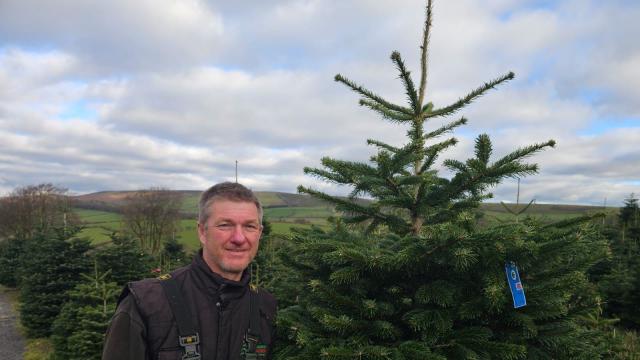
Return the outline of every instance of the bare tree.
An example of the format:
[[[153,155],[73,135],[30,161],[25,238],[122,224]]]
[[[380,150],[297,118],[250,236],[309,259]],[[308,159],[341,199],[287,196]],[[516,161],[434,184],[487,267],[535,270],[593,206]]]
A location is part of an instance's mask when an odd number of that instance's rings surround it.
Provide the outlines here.
[[[180,210],[182,202],[182,193],[161,188],[150,188],[152,189],[137,192],[127,197],[124,205],[122,209],[126,229],[138,239],[142,248],[156,254],[160,249],[163,241],[174,236],[179,227],[180,219]]]
[[[18,238],[23,239],[32,237],[36,231],[48,231],[53,228],[58,227],[72,228],[80,223],[79,219],[72,209],[73,201],[67,194],[67,189],[55,186],[49,183],[38,184],[17,188],[6,197],[0,199],[0,237],[9,238]]]

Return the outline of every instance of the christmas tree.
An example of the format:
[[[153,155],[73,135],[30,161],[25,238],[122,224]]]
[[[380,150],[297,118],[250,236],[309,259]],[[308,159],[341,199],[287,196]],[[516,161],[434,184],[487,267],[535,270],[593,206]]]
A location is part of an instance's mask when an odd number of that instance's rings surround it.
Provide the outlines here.
[[[115,283],[106,281],[111,271],[99,272],[97,261],[94,265],[94,273],[90,276],[82,273],[83,281],[68,292],[69,300],[65,303],[53,324],[51,337],[55,351],[51,359],[77,360],[100,359],[105,335],[109,321],[115,311],[117,297],[122,288]]]
[[[640,211],[637,198],[632,194],[624,200],[624,205],[620,210],[618,216],[619,226],[605,229],[610,240],[611,258],[603,261],[600,265],[598,270],[602,273],[595,276],[603,293],[607,299],[605,314],[618,318],[622,327],[636,330],[640,329],[640,310],[637,306],[640,302],[640,229]]]
[[[20,315],[21,321],[28,337],[44,337],[51,334],[51,326],[62,306],[68,299],[67,291],[73,288],[81,279],[81,274],[87,272],[90,268],[90,262],[85,253],[91,249],[90,240],[74,238],[75,230],[70,232],[63,229],[54,229],[44,233],[36,234],[34,238],[27,240],[21,262],[20,301]]]
[[[109,272],[107,280],[112,281],[121,286],[125,286],[128,282],[154,276],[152,269],[158,265],[154,262],[153,257],[144,252],[136,240],[126,235],[114,233],[110,235],[111,239],[111,244],[98,248],[94,255],[99,268]]]
[[[553,140],[520,148],[492,161],[492,143],[485,133],[476,137],[474,156],[465,161],[444,160],[441,164],[454,174],[449,177],[439,176],[438,156],[458,142],[455,138],[439,139],[467,121],[464,117],[427,131],[424,127],[439,118],[455,114],[491,89],[514,78],[511,72],[484,84],[452,104],[438,108],[427,100],[427,60],[433,8],[428,1],[421,47],[420,78],[417,88],[398,51],[390,55],[405,89],[408,105],[394,104],[342,75],[334,78],[362,96],[360,104],[377,112],[383,119],[408,127],[406,144],[398,146],[371,139],[366,142],[379,149],[369,163],[323,158],[323,168],[305,168],[306,173],[327,181],[352,188],[348,197],[338,197],[306,187],[299,187],[299,191],[332,203],[344,216],[334,220],[332,230],[314,229],[297,233],[283,257],[299,280],[298,291],[287,296],[297,302],[279,313],[280,344],[275,355],[281,359],[506,359],[596,358],[607,351],[600,331],[589,326],[587,319],[600,311],[595,288],[584,273],[606,250],[606,243],[586,221],[574,221],[550,226],[529,220],[479,228],[473,213],[482,201],[492,196],[488,190],[507,177],[523,177],[537,172],[537,165],[525,163],[524,159],[554,144]],[[505,271],[505,264],[518,266],[528,302],[526,306],[515,309]]]

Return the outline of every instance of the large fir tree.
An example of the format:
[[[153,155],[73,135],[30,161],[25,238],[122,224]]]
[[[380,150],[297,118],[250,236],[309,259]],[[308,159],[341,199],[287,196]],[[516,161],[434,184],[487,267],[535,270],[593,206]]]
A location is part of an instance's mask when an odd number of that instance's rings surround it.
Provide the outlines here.
[[[433,9],[428,1],[421,48],[421,72],[417,88],[398,51],[390,55],[405,89],[408,102],[406,106],[394,104],[341,75],[334,78],[362,96],[360,103],[378,113],[385,119],[408,127],[406,144],[397,146],[371,139],[366,141],[379,149],[368,163],[322,158],[323,169],[305,168],[306,173],[337,184],[353,187],[348,198],[337,197],[306,187],[299,187],[299,191],[333,203],[345,216],[335,221],[332,231],[315,229],[298,233],[284,257],[301,280],[299,291],[288,295],[297,302],[279,313],[280,346],[276,357],[283,359],[504,359],[596,358],[607,351],[598,331],[590,328],[585,320],[599,311],[595,290],[584,273],[605,250],[605,243],[591,227],[574,223],[546,226],[528,221],[478,229],[473,213],[481,201],[492,196],[488,190],[507,177],[523,177],[537,172],[537,165],[522,162],[526,157],[555,144],[552,140],[518,149],[492,161],[492,144],[485,133],[476,138],[474,156],[465,161],[445,160],[441,163],[454,174],[450,177],[440,176],[437,170],[439,155],[458,142],[455,138],[437,139],[468,121],[464,117],[432,130],[425,130],[425,124],[455,113],[491,89],[513,78],[512,72],[486,83],[450,105],[439,107],[427,101],[427,56]],[[514,310],[505,274],[505,263],[513,261],[520,267],[528,301],[527,307]],[[370,202],[357,201],[358,196],[372,198]]]

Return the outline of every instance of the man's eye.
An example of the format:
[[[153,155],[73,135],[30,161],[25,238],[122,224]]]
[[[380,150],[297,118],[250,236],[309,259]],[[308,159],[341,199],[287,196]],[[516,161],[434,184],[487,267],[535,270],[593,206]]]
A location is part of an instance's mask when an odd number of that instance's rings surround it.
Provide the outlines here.
[[[227,230],[232,228],[234,227],[230,224],[226,223],[224,223],[216,225],[217,228],[223,230]]]
[[[260,227],[256,224],[248,224],[244,225],[245,230],[253,232],[257,231],[259,228]]]

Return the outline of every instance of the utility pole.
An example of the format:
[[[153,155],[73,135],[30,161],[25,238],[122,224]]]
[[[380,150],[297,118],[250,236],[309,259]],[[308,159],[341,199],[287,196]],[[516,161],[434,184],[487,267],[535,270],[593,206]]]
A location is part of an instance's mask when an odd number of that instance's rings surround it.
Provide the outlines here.
[[[604,216],[602,222],[603,227],[605,224],[606,217],[607,215],[606,211],[607,197],[605,196],[603,204],[603,210]]]
[[[238,183],[238,162],[236,159],[235,164],[235,182]]]

